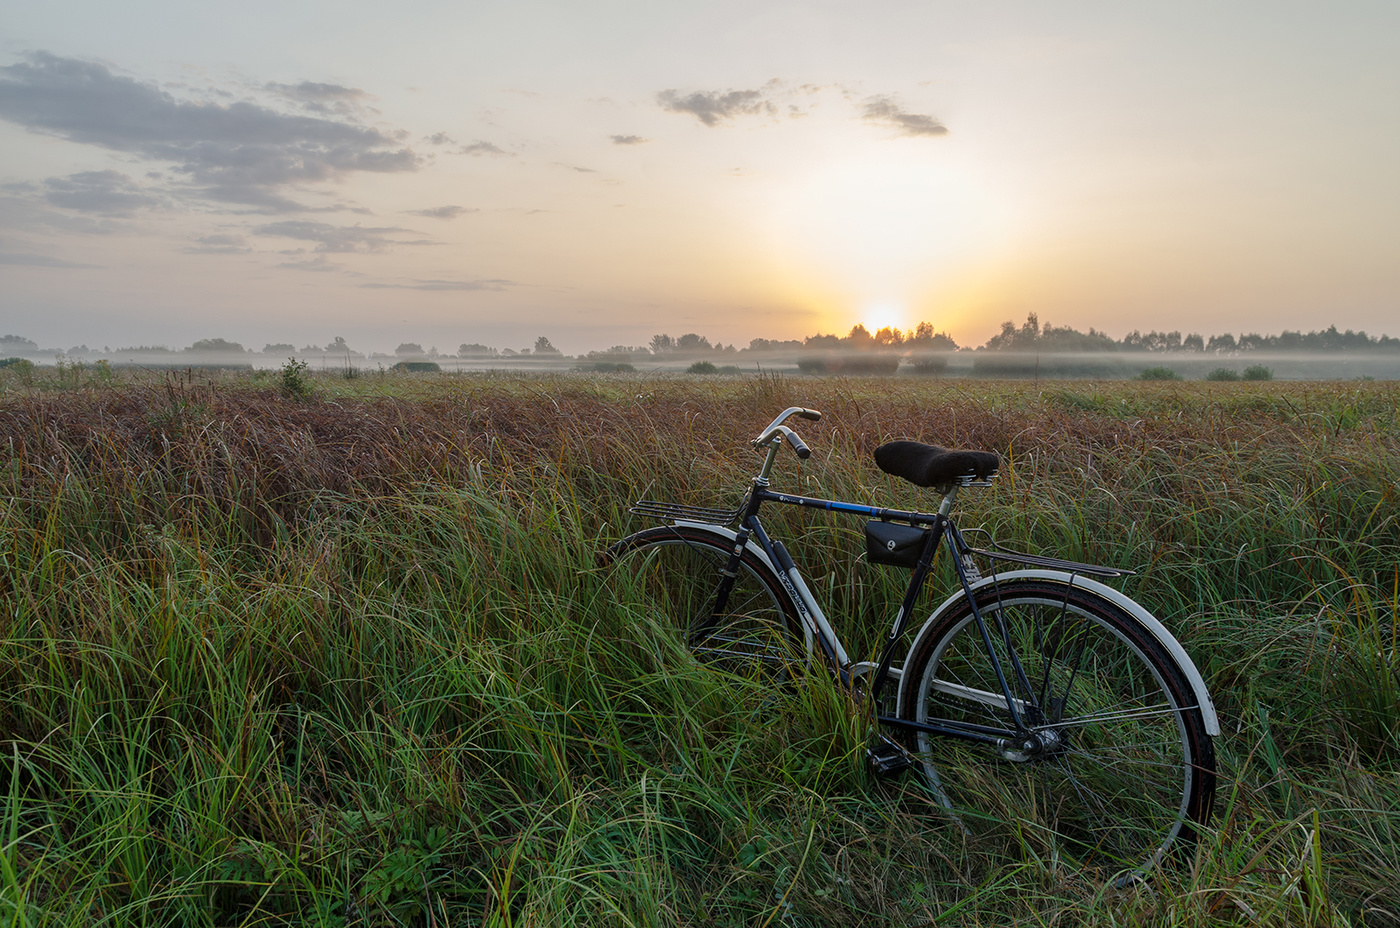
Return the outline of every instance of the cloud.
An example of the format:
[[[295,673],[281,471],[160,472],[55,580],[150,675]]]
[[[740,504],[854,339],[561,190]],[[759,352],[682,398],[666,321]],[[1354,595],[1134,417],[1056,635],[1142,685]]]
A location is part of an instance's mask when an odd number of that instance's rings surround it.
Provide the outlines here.
[[[461,147],[457,152],[463,154],[470,154],[474,156],[479,156],[483,154],[498,155],[509,155],[510,153],[487,141],[479,140],[471,144]]]
[[[351,116],[362,111],[370,95],[362,90],[334,84],[305,81],[294,85],[269,82],[264,85],[264,89],[300,104],[307,110],[318,113]]]
[[[934,137],[948,134],[947,128],[931,116],[906,112],[887,96],[877,96],[867,99],[863,107],[862,117],[865,121],[890,126],[898,130],[900,134],[915,137]]]
[[[73,269],[84,269],[101,267],[100,265],[96,265],[73,262],[41,255],[9,252],[0,252],[0,265],[11,265]]]
[[[657,101],[666,111],[692,114],[708,127],[713,127],[738,115],[774,114],[777,110],[773,103],[765,99],[763,90],[756,90],[695,92],[682,96],[678,91],[668,89],[657,94]]]
[[[0,227],[33,232],[45,229],[64,234],[87,234],[104,235],[117,234],[131,229],[132,224],[107,216],[99,216],[52,208],[38,194],[39,186],[32,184],[7,185],[14,190],[29,193],[21,196],[0,196]]]
[[[406,283],[365,283],[358,286],[371,289],[408,289],[426,291],[498,291],[512,285],[513,281],[498,279],[468,281],[436,280],[419,280]]]
[[[395,227],[363,227],[358,225],[347,227],[306,220],[285,220],[254,227],[251,232],[258,235],[286,237],[316,243],[315,251],[319,253],[370,253],[386,251],[391,245],[429,244],[422,240],[405,240],[394,237],[412,231]]]
[[[341,270],[339,266],[331,263],[323,254],[315,258],[302,261],[292,261],[279,263],[276,267],[288,269],[318,272],[328,272]]]
[[[438,132],[424,138],[424,139],[434,145],[453,144],[455,141],[444,132]]]
[[[412,214],[430,218],[446,220],[453,219],[460,215],[477,212],[477,208],[469,208],[456,205],[445,205],[438,207],[407,211]]]
[[[644,144],[650,140],[637,135],[611,135],[610,138],[613,143],[617,145],[633,145]]]
[[[197,245],[186,247],[183,251],[188,254],[246,254],[252,251],[251,247],[247,246],[245,238],[241,235],[231,234],[213,234],[195,238]]]
[[[170,164],[169,170],[185,179],[188,187],[181,192],[210,200],[240,204],[271,213],[305,209],[278,191],[284,186],[337,180],[354,172],[396,172],[417,170],[421,161],[413,151],[377,129],[335,119],[284,113],[246,100],[226,104],[180,100],[155,85],[115,74],[101,64],[36,52],[17,64],[0,67],[0,117],[33,131]],[[360,92],[347,88],[307,83],[290,88],[304,100],[341,99]]]
[[[164,203],[164,199],[139,185],[126,175],[114,170],[77,172],[65,178],[50,178],[44,181],[44,199],[53,206],[107,216],[129,216],[139,209],[158,207]]]

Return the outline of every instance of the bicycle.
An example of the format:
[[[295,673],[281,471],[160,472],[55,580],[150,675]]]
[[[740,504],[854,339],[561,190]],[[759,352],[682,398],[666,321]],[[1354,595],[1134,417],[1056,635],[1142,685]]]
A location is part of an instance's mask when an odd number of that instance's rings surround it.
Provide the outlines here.
[[[1209,818],[1215,785],[1213,739],[1221,729],[1205,682],[1183,647],[1147,610],[1102,581],[1133,572],[1012,551],[989,539],[986,547],[972,547],[949,515],[960,490],[991,485],[1001,461],[995,453],[953,450],[909,441],[889,442],[874,450],[875,463],[886,473],[942,494],[935,512],[907,511],[777,492],[768,481],[780,448],[786,443],[804,460],[811,450],[785,422],[793,417],[820,420],[816,410],[790,406],[750,443],[766,455],[741,504],[732,511],[641,499],[630,512],[669,523],[633,533],[606,548],[600,560],[617,568],[625,590],[683,633],[693,656],[724,671],[795,677],[794,669],[820,659],[848,688],[862,685],[881,731],[867,758],[878,774],[916,768],[938,802],[956,815],[990,790],[1026,818],[1020,828],[1084,864],[1116,873],[1121,884],[1188,850]],[[867,560],[913,571],[901,604],[873,661],[853,662],[782,542],[768,535],[758,513],[769,502],[866,517]],[[939,551],[946,546],[958,584],[914,634],[901,662],[894,660]]]

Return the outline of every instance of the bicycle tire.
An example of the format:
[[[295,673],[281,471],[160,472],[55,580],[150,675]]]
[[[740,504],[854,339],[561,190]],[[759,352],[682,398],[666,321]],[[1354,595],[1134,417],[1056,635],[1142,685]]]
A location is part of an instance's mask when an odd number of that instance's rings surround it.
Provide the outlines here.
[[[1120,883],[1135,879],[1171,857],[1187,853],[1210,814],[1215,785],[1214,747],[1187,675],[1150,631],[1115,603],[1094,592],[1050,579],[1022,578],[985,586],[973,592],[1028,729],[1048,732],[1038,754],[911,730],[908,743],[928,784],[943,803],[971,822],[974,808],[991,804],[994,819],[1017,823],[1016,833],[1032,855],[1076,859],[1081,865],[1117,874]],[[899,717],[920,723],[959,722],[999,728],[1010,738],[1016,732],[966,595],[939,611],[909,657],[901,681]]]
[[[806,663],[808,650],[798,614],[782,584],[770,568],[749,550],[740,559],[738,574],[722,614],[702,629],[698,628],[711,604],[735,542],[727,535],[691,526],[659,526],[635,533],[613,544],[603,554],[603,561],[611,569],[610,594],[617,600],[644,608],[639,616],[666,634],[676,633],[696,660],[723,671],[738,674],[780,674],[796,663]]]

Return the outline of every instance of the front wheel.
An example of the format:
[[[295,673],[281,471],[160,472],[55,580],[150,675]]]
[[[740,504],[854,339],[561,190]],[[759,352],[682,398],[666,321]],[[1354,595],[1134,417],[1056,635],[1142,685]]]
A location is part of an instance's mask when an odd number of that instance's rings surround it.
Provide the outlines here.
[[[1022,725],[1016,726],[969,598],[962,597],[941,613],[907,660],[901,683],[900,717],[917,723],[988,736],[992,744],[912,729],[908,741],[930,786],[943,802],[971,819],[966,810],[983,809],[999,821],[1016,823],[1019,838],[1035,856],[1070,857],[1084,865],[1119,874],[1139,874],[1194,843],[1196,828],[1208,820],[1216,776],[1212,744],[1188,677],[1150,632],[1116,604],[1090,591],[1052,580],[1020,579],[982,587],[973,594]]]
[[[610,570],[608,593],[620,606],[637,609],[636,619],[683,643],[697,660],[723,671],[739,674],[780,674],[796,663],[805,663],[808,651],[798,616],[785,589],[771,569],[751,551],[743,552],[734,582],[722,609],[715,611],[716,593],[734,544],[727,535],[691,526],[663,526],[640,531],[610,546],[601,557]]]

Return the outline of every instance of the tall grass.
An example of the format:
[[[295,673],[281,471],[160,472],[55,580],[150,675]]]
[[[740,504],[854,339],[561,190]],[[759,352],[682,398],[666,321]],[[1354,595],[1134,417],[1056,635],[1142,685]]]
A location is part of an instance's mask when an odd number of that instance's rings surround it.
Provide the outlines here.
[[[293,399],[262,375],[12,383],[0,407],[0,607],[0,922],[28,925],[867,924],[1400,924],[1392,890],[1400,881],[1395,620],[1400,539],[1400,392],[1391,384],[1010,384],[911,381],[656,378],[619,375],[408,377],[312,377],[313,393]],[[818,672],[806,687],[724,678],[698,667],[608,599],[594,551],[637,526],[625,509],[638,496],[733,504],[756,460],[745,442],[780,409],[794,403],[823,409],[826,419],[801,429],[815,453],[805,465],[784,458],[779,482],[812,494],[920,507],[928,496],[878,474],[867,453],[882,440],[907,437],[999,451],[1008,462],[996,487],[965,499],[963,524],[988,526],[1004,544],[1140,569],[1123,589],[1163,617],[1205,671],[1222,712],[1220,816],[1192,861],[1145,886],[1116,891],[1018,836],[1014,814],[965,830],[912,780],[872,781],[863,768],[869,720]],[[859,522],[792,511],[773,518],[857,653],[872,650],[897,600],[902,572],[862,564]]]

